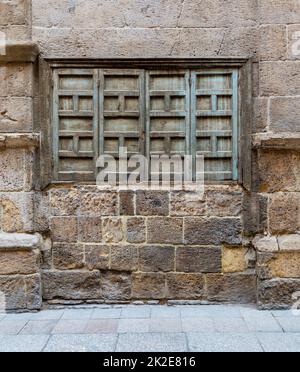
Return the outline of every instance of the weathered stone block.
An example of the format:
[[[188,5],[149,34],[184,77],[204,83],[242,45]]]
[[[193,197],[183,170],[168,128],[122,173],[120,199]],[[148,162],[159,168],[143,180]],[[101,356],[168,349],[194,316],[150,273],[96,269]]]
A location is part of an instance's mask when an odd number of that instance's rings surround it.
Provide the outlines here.
[[[253,101],[253,132],[256,133],[266,132],[267,131],[268,121],[268,114],[269,114],[268,110],[269,98],[263,97],[255,97]]]
[[[260,61],[267,61],[276,60],[274,61],[282,60],[286,60],[287,56],[287,26],[283,25],[262,25],[259,30],[260,36]]]
[[[51,270],[53,261],[52,258],[52,242],[51,238],[47,238],[43,240],[41,247],[41,269],[44,270]]]
[[[280,236],[278,237],[279,249],[282,251],[300,251],[300,235],[298,234],[290,234],[292,235]]]
[[[170,209],[171,207],[170,216],[203,216],[207,214],[207,208],[206,199],[201,200],[199,196],[195,193],[179,192],[172,192],[171,197]]]
[[[293,97],[277,97],[271,98],[270,109],[270,129],[274,132],[299,132],[300,130],[299,122],[297,119],[300,114],[300,98],[298,97],[293,98]]]
[[[32,158],[26,150],[20,149],[7,149],[4,151],[0,151],[0,162],[2,167],[0,177],[0,190],[6,192],[27,191],[31,191],[32,179]],[[23,173],[26,172],[26,175]]]
[[[41,275],[39,274],[33,274],[35,275],[26,276],[25,278],[26,294],[26,309],[31,310],[40,310],[42,306],[42,290]]]
[[[108,301],[127,301],[131,299],[132,279],[131,274],[124,272],[120,272],[109,271],[101,273],[101,284],[102,298]]]
[[[34,92],[33,91],[33,64],[8,64],[10,65],[0,67],[0,96],[4,97],[8,96],[19,97],[17,96],[26,97],[32,97]]]
[[[132,295],[133,299],[164,299],[166,296],[166,279],[165,274],[157,273],[148,273],[146,274],[140,273],[133,274]]]
[[[110,248],[109,246],[101,245],[86,245],[85,248],[85,258],[86,264],[88,268],[90,271],[97,270],[108,270],[109,268],[110,254]]]
[[[258,270],[258,275],[261,279],[284,278],[300,278],[300,252],[280,252],[275,254],[265,253],[260,253],[258,256],[258,264],[257,262]]]
[[[221,244],[239,245],[241,242],[241,235],[242,229],[241,220],[237,218],[212,218],[208,219],[202,218],[186,218],[185,223],[185,243],[189,245],[223,245]]]
[[[228,27],[229,24],[235,27],[240,26],[244,27],[255,26],[257,21],[257,5],[255,1],[242,0],[237,3],[233,1],[227,1],[225,6],[223,0],[212,0],[208,1],[204,4],[198,1],[188,0],[183,2],[183,7],[181,16],[179,20],[179,27],[207,28],[224,27]],[[233,13],[235,17],[232,17]]]
[[[74,189],[54,189],[56,190],[51,190],[50,195],[51,214],[54,216],[77,216],[78,208],[80,204],[80,196],[78,190]]]
[[[113,7],[110,0],[103,0],[100,2],[97,0],[90,0],[89,3],[81,2],[74,5],[56,0],[51,0],[51,12],[42,12],[41,9],[49,7],[49,0],[33,0],[33,17],[35,25],[43,27],[76,27],[80,24],[84,24],[85,20],[89,18],[89,27],[94,29],[105,28],[121,28],[125,27],[140,28],[167,27],[176,27],[179,14],[181,10],[181,0],[156,0],[155,4],[146,0],[137,0],[129,2],[125,0],[115,0]]]
[[[100,279],[100,273],[97,271],[90,272],[78,271],[46,271],[42,274],[43,292],[43,298],[46,300],[60,299],[77,300],[88,300],[99,299],[101,298]]]
[[[235,217],[240,215],[242,211],[243,197],[243,193],[239,191],[225,192],[227,191],[207,191],[207,208],[208,216],[223,217]]]
[[[119,199],[120,211],[120,215],[125,216],[134,216],[135,214],[135,207],[134,203],[135,195],[133,192],[129,191],[119,192]]]
[[[51,232],[51,236],[54,242],[76,242],[78,238],[78,233],[77,218],[75,217],[53,217],[50,222]]]
[[[15,275],[17,276],[0,276],[0,291],[4,294],[5,306],[5,310],[39,310],[41,307],[41,299],[40,292],[41,290],[40,277],[39,273],[34,275],[26,276]]]
[[[298,231],[300,227],[300,195],[296,193],[277,193],[279,194],[274,194],[270,197],[269,214],[269,225],[270,233],[274,235],[277,234],[285,234],[294,233]]]
[[[169,193],[165,192],[138,191],[136,198],[136,206],[137,212],[136,210],[137,215],[148,216],[165,216],[169,215]]]
[[[21,193],[0,193],[0,227],[2,231],[10,233],[15,232],[33,232],[34,202],[34,193]]]
[[[148,243],[153,244],[183,244],[183,219],[179,218],[165,218],[149,218],[147,222],[148,239]]]
[[[20,276],[0,276],[0,290],[3,295],[4,293],[4,298],[5,302],[4,305],[6,310],[21,310],[26,309],[26,289],[24,277]]]
[[[124,238],[123,223],[122,219],[118,218],[105,218],[102,223],[103,229],[103,238],[105,242],[110,243],[117,243],[121,242]]]
[[[29,21],[28,17],[29,13],[30,1],[28,0],[10,0],[8,1],[2,1],[0,5],[0,25],[14,24],[19,25],[23,24],[27,24]]]
[[[293,0],[259,0],[259,18],[261,22],[267,24],[277,24],[296,23],[300,23],[300,6],[298,2]]]
[[[222,272],[225,273],[232,273],[241,272],[245,271],[248,267],[248,262],[247,257],[248,249],[243,247],[223,247],[222,264]]]
[[[133,271],[137,271],[138,269],[138,248],[133,246],[112,246],[111,249],[111,269],[117,271],[129,271],[127,272]]]
[[[203,275],[199,274],[187,274],[175,273],[171,273],[166,275],[166,284],[167,298],[174,300],[205,300],[205,280]]]
[[[30,40],[31,36],[31,28],[27,26],[17,25],[9,25],[7,26],[0,26],[0,31],[5,33],[6,37],[7,40],[11,40],[26,41]]]
[[[34,274],[39,272],[40,264],[40,254],[38,250],[28,250],[21,251],[23,250],[0,250],[0,275],[27,275]]]
[[[99,243],[101,243],[102,239],[102,222],[101,217],[79,217],[78,220],[78,238],[80,242]]]
[[[84,266],[84,249],[82,244],[69,244],[65,243],[59,244],[54,244],[52,249],[53,255],[53,265],[55,269],[60,270],[64,270],[79,269]]]
[[[299,33],[300,29],[299,28],[299,24],[295,24],[297,25],[289,25],[287,26],[288,32],[288,58],[292,60],[298,60],[300,59],[299,46]]]
[[[5,133],[10,132],[29,132],[33,130],[33,114],[32,105],[33,103],[32,98],[16,97],[12,97],[8,98],[0,98],[0,131]]]
[[[126,222],[127,235],[127,242],[135,244],[142,243],[146,242],[146,223],[144,218],[128,218]]]
[[[263,233],[267,232],[268,228],[268,197],[267,195],[252,193],[245,192],[243,200],[243,223],[244,235],[249,235],[251,236],[256,234]]]
[[[271,279],[273,280],[259,281],[258,286],[258,305],[261,310],[280,309],[288,309],[292,307],[296,302],[300,298],[295,294],[300,291],[300,279]]]
[[[220,45],[220,48],[217,52],[218,55],[225,57],[229,55],[237,57],[240,55],[246,58],[250,56],[257,61],[259,52],[258,51],[259,30],[255,27],[240,27],[238,28],[229,28],[225,29],[224,34],[224,38]]]
[[[34,225],[34,231],[42,233],[43,232],[48,232],[50,229],[49,223],[50,219],[50,201],[48,192],[35,192],[34,195],[34,217],[33,221]]]
[[[287,96],[300,95],[300,62],[294,61],[296,62],[262,62],[260,65],[260,94],[263,96]]]
[[[260,192],[266,192],[270,193],[280,191],[300,191],[300,180],[298,174],[300,174],[300,154],[296,152],[284,151],[276,150],[278,151],[259,151],[258,163],[259,167],[259,177],[258,188]]]
[[[278,240],[276,236],[267,236],[262,238],[260,237],[255,238],[253,242],[253,245],[258,252],[275,252],[279,250]]]
[[[88,192],[84,190],[80,194],[80,198],[79,215],[84,216],[91,216],[95,217],[106,216],[114,216],[118,214],[118,194],[114,192],[104,192],[100,191],[96,192]]]
[[[181,247],[176,250],[176,272],[197,273],[217,273],[221,272],[222,266],[222,252],[221,248],[217,247],[197,248],[199,247]]]
[[[253,273],[247,273],[243,274],[228,274],[224,275],[212,274],[207,275],[206,280],[207,286],[208,300],[214,302],[223,302],[244,304],[245,303],[252,303],[256,302],[256,275]]]
[[[146,247],[141,247],[139,250],[139,271],[146,272],[167,272],[174,271],[175,267],[175,247],[162,247],[148,246]]]

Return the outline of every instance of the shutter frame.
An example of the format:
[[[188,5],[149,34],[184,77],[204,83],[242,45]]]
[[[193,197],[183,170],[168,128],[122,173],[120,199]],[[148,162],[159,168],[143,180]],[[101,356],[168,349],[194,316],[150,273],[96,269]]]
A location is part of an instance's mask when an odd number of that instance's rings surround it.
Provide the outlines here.
[[[252,111],[253,106],[252,85],[252,61],[248,61],[240,70],[240,102],[239,106],[240,116],[240,147],[239,154],[240,152],[239,171],[239,183],[248,191],[252,190],[252,139],[253,118]]]

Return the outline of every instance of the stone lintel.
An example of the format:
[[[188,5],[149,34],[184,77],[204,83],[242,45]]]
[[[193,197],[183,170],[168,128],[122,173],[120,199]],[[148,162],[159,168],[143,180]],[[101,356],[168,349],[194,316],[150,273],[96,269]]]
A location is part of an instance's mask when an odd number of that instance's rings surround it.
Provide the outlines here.
[[[0,54],[0,63],[17,63],[15,62],[24,63],[34,63],[39,55],[39,50],[37,44],[30,41],[20,41],[16,42],[12,41],[8,41],[6,47],[5,54]]]
[[[2,133],[4,134],[0,134],[0,151],[9,148],[38,148],[40,145],[40,134],[38,133]]]
[[[253,135],[253,139],[252,143],[254,148],[259,149],[283,150],[300,150],[300,133],[263,133],[259,134]]]
[[[30,250],[39,248],[40,244],[40,240],[39,236],[35,235],[24,234],[12,233],[0,233],[0,251],[2,250],[13,249],[19,249]]]

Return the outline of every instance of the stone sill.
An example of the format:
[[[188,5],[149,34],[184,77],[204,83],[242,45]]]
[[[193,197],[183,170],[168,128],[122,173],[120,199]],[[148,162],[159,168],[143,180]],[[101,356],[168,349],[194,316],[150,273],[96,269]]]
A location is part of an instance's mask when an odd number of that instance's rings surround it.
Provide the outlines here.
[[[26,63],[31,63],[35,62],[39,54],[39,50],[37,44],[34,43],[30,41],[19,42],[9,41],[8,42],[6,46],[6,54],[4,55],[0,55],[0,63],[11,63],[18,62],[23,63],[28,62]]]
[[[29,134],[23,133],[8,133],[6,134],[0,134],[0,151],[9,148],[38,148],[40,145],[40,134],[38,133],[27,133]]]
[[[253,143],[253,148],[258,149],[286,150],[300,150],[300,133],[277,133],[279,134],[271,133],[260,133],[262,134],[257,134],[253,136],[252,145]]]
[[[23,234],[11,233],[0,233],[0,250],[15,249],[24,249],[29,250],[36,249],[40,247],[40,238],[36,235]]]

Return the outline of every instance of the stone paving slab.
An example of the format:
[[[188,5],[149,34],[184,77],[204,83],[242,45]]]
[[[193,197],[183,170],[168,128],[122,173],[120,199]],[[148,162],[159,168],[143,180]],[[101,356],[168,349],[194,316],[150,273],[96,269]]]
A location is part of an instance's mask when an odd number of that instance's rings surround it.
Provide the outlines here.
[[[224,333],[190,333],[187,335],[189,347],[191,352],[262,352],[263,350],[260,344],[254,334],[248,333],[234,333],[230,334]]]
[[[105,306],[83,306],[76,308],[56,309],[47,310],[37,313],[11,314],[4,314],[0,316],[0,351],[106,351],[143,352],[228,351],[300,351],[300,316],[296,316],[293,311],[259,311],[253,307],[245,306],[161,306],[155,305],[135,306],[131,305]]]
[[[57,323],[55,320],[39,320],[35,321],[29,321],[23,329],[21,330],[20,334],[25,335],[50,335],[55,327]]]
[[[0,352],[41,352],[46,345],[50,337],[46,335],[41,335],[37,336],[33,335],[7,335],[5,336],[0,336]]]
[[[117,335],[107,334],[103,334],[99,335],[56,335],[51,337],[47,345],[44,350],[46,352],[114,352],[116,347]]]
[[[113,309],[109,308],[107,309],[94,309],[92,315],[91,314],[91,319],[119,319],[121,315],[121,309]]]
[[[300,352],[300,333],[296,334],[285,334],[271,333],[266,334],[259,334],[257,337],[263,348],[267,352]]]
[[[144,334],[124,334],[120,335],[118,341],[116,351],[119,352],[187,352],[188,348],[186,340],[186,337],[184,333],[146,333]]]

